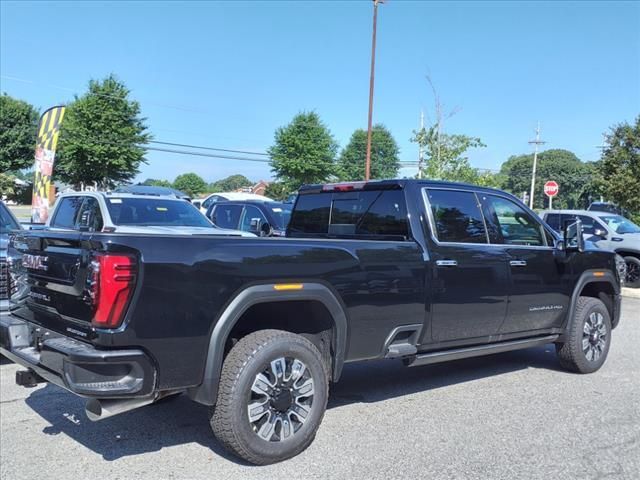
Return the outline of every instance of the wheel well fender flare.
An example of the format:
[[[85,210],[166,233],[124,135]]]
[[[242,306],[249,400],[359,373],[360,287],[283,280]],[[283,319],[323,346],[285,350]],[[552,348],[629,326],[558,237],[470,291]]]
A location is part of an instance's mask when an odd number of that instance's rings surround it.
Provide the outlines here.
[[[590,269],[583,272],[578,279],[574,287],[563,329],[566,332],[570,328],[574,315],[578,299],[586,286],[591,283],[609,283],[612,287],[616,295],[620,295],[620,285],[615,276],[611,271],[594,269]],[[614,303],[612,306],[613,310],[611,318],[612,324],[618,323],[616,316],[620,315],[619,307]]]
[[[332,377],[335,382],[340,376],[344,362],[347,340],[347,319],[344,307],[337,297],[327,285],[321,283],[303,282],[301,288],[296,290],[276,290],[274,283],[256,285],[248,287],[239,292],[228,304],[214,325],[209,341],[202,384],[188,390],[188,394],[193,400],[206,405],[215,405],[224,356],[225,345],[229,335],[237,322],[248,309],[257,304],[276,301],[280,302],[306,300],[318,301],[326,307],[333,321],[333,341],[334,348]]]

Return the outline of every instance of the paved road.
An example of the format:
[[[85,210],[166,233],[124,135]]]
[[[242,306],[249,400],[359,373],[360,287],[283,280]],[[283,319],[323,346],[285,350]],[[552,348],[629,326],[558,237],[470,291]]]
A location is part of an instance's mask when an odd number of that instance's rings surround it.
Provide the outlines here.
[[[138,479],[203,478],[209,479],[336,478],[391,479],[400,478],[486,478],[639,479],[640,471],[640,299],[625,298],[622,324],[616,331],[607,364],[597,374],[581,376],[560,371],[551,346],[440,365],[407,369],[393,361],[348,366],[340,383],[332,389],[329,409],[314,444],[297,458],[281,464],[264,467],[245,466],[228,456],[210,435],[206,409],[182,396],[165,404],[155,405],[93,424],[85,418],[82,401],[53,385],[27,390],[12,384],[16,366],[5,362],[0,367],[0,478],[5,479],[41,478],[88,479]]]

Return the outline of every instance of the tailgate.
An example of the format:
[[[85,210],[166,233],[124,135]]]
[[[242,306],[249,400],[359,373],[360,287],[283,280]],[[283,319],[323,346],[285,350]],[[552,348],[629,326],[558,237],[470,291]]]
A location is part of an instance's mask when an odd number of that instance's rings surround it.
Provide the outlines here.
[[[30,290],[24,306],[16,312],[17,315],[58,330],[68,330],[63,326],[72,323],[88,328],[93,315],[94,308],[87,294],[87,267],[90,263],[91,255],[90,234],[78,232],[54,232],[46,230],[26,232],[16,235],[13,240],[14,247],[23,254],[19,274],[25,277]]]

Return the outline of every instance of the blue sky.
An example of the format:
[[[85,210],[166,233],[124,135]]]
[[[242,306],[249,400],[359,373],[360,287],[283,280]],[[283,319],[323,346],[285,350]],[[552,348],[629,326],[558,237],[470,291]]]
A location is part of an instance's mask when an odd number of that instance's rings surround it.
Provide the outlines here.
[[[101,78],[112,72],[125,81],[140,104],[156,140],[262,151],[272,143],[274,130],[302,110],[316,110],[343,147],[355,128],[366,128],[371,34],[371,1],[344,2],[151,2],[1,2],[0,12],[0,90],[44,108],[73,98],[73,93],[83,93],[90,78]],[[431,74],[446,107],[460,109],[445,125],[447,132],[479,136],[488,147],[469,152],[470,161],[475,167],[495,169],[510,155],[528,152],[536,123],[540,121],[547,148],[569,148],[585,161],[598,159],[602,133],[614,123],[633,120],[640,112],[640,2],[417,2],[390,0],[380,7],[374,121],[386,124],[401,146],[401,160],[416,160],[418,147],[408,140],[418,124],[421,107],[433,119],[433,100],[424,75]],[[177,174],[192,170],[210,181],[238,172],[254,180],[271,177],[267,164],[150,152],[139,178],[174,178]]]

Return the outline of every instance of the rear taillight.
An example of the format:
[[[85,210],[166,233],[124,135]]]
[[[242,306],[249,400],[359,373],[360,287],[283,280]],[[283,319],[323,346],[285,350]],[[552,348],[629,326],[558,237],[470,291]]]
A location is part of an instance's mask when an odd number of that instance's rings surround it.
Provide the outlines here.
[[[92,258],[88,280],[89,297],[95,309],[92,322],[93,326],[101,328],[116,328],[120,326],[124,318],[125,310],[134,291],[137,266],[135,257],[121,254],[98,254]]]

